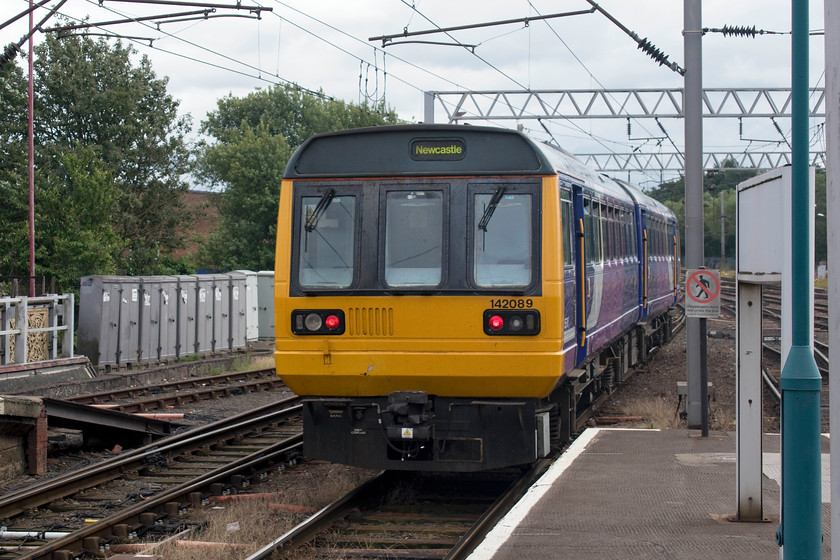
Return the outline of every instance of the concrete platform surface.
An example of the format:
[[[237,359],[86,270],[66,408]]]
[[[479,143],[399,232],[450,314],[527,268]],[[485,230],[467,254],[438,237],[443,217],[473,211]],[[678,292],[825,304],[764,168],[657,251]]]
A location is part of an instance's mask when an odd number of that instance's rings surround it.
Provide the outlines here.
[[[735,434],[716,433],[702,439],[697,431],[675,430],[666,431],[605,429],[587,429],[473,553],[469,560],[517,560],[575,558],[595,558],[603,560],[650,559],[713,560],[775,559],[780,557],[775,535],[779,520],[780,488],[770,472],[779,448],[778,437],[765,437],[764,448],[763,508],[766,523],[739,523],[728,520],[736,513]],[[829,504],[823,503],[823,558],[830,558]],[[824,454],[829,452],[824,438]]]

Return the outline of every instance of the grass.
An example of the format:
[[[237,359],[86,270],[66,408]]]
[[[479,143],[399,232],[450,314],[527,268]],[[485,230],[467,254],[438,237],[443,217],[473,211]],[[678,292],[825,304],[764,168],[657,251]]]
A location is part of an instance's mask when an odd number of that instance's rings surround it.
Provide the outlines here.
[[[685,421],[681,418],[674,404],[674,400],[659,397],[630,402],[622,409],[627,416],[639,416],[643,418],[644,426],[651,429],[669,430],[674,429],[686,429]],[[722,407],[713,402],[709,406],[710,429],[721,431],[731,431],[735,429],[735,415],[733,410]]]
[[[271,368],[275,366],[273,357],[265,357],[252,361],[250,355],[239,355],[233,359],[231,363],[225,366],[220,365],[212,368],[207,372],[209,376],[231,373],[235,373],[257,369]]]
[[[347,470],[334,471],[332,465],[318,465],[313,476],[301,476],[309,466],[298,468],[283,474],[274,474],[271,481],[258,484],[251,491],[256,493],[273,491],[268,486],[276,487],[286,486],[278,497],[226,503],[190,511],[190,520],[207,523],[204,527],[185,536],[183,540],[237,545],[233,547],[215,546],[198,549],[180,545],[175,541],[161,545],[152,552],[170,560],[239,560],[253,553],[291,529],[305,519],[307,515],[272,510],[271,503],[279,503],[320,508],[336,500],[361,483],[366,477],[363,471]],[[291,557],[299,558],[297,553],[293,552]],[[330,469],[329,474],[323,469]]]
[[[642,417],[645,427],[652,429],[673,429],[684,428],[684,422],[680,419],[677,408],[675,408],[673,399],[667,400],[665,398],[653,397],[655,398],[644,399],[627,403],[623,408],[623,412],[629,416],[637,416]]]

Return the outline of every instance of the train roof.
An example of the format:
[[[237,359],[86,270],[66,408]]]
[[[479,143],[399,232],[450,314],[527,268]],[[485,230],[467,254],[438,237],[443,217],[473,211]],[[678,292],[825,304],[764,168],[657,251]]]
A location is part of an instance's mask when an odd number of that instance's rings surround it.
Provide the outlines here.
[[[395,176],[482,175],[548,175],[556,173],[554,166],[535,142],[520,132],[508,129],[459,125],[421,125],[384,126],[354,129],[315,135],[302,144],[289,161],[283,176],[288,179]]]
[[[284,179],[352,178],[357,177],[533,175],[538,176],[561,174],[572,180],[583,182],[593,189],[629,203],[635,201],[669,215],[667,208],[630,184],[615,180],[586,166],[572,155],[562,149],[535,141],[523,133],[516,130],[494,127],[433,124],[382,126],[352,129],[314,135],[303,143],[292,156],[284,172]]]

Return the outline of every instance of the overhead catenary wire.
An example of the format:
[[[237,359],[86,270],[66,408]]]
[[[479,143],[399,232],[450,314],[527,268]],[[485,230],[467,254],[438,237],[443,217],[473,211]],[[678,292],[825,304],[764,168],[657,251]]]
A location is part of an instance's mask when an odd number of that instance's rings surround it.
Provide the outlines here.
[[[525,91],[531,91],[529,88],[476,53],[472,51],[472,55],[497,72],[514,83]],[[442,31],[455,42],[459,44],[461,43],[447,31],[443,31],[437,24],[416,8],[413,4],[409,4],[406,0],[401,0],[401,2],[415,11],[424,19],[431,24]],[[597,142],[608,151],[610,148],[576,123],[569,121],[570,124],[583,134],[588,136]]]
[[[578,63],[590,77],[593,80],[605,91],[608,89],[592,72],[568,44],[563,39],[560,35],[554,28],[548,20],[542,20],[545,24],[554,35],[569,52]],[[539,11],[531,0],[527,0],[530,6],[538,15],[541,15]],[[639,123],[642,129],[651,137],[653,137],[652,133],[645,127],[643,123]],[[630,136],[630,120],[628,117],[628,139]],[[614,101],[618,101],[611,93],[610,96]],[[546,128],[544,124],[542,128]]]
[[[161,40],[159,38],[140,37],[128,35],[122,35],[105,30],[105,32],[98,34],[90,33],[90,35],[117,38],[123,38],[135,42],[148,42],[144,47],[203,65],[272,84],[285,83],[312,95],[330,100],[334,99],[321,92],[309,89],[278,75],[270,75],[278,81],[270,80],[264,76],[213,62],[153,45],[153,41]],[[186,43],[199,49],[252,69],[256,69],[253,65],[240,61],[209,48],[191,42],[176,35],[157,29],[160,32],[169,37]],[[94,0],[85,0],[90,4],[126,18],[127,15],[107,6],[100,5]],[[71,21],[81,22],[83,20],[66,13],[55,11],[61,16]],[[156,29],[145,23],[141,24],[151,29]],[[20,0],[26,2],[29,0]]]

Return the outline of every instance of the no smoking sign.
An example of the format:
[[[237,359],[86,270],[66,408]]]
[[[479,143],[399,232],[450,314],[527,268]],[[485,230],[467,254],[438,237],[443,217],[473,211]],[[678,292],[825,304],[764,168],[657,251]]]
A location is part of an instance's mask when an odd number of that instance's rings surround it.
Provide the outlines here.
[[[688,269],[686,275],[685,296],[685,308],[687,317],[698,318],[714,318],[720,315],[720,275],[718,270],[696,269]]]

